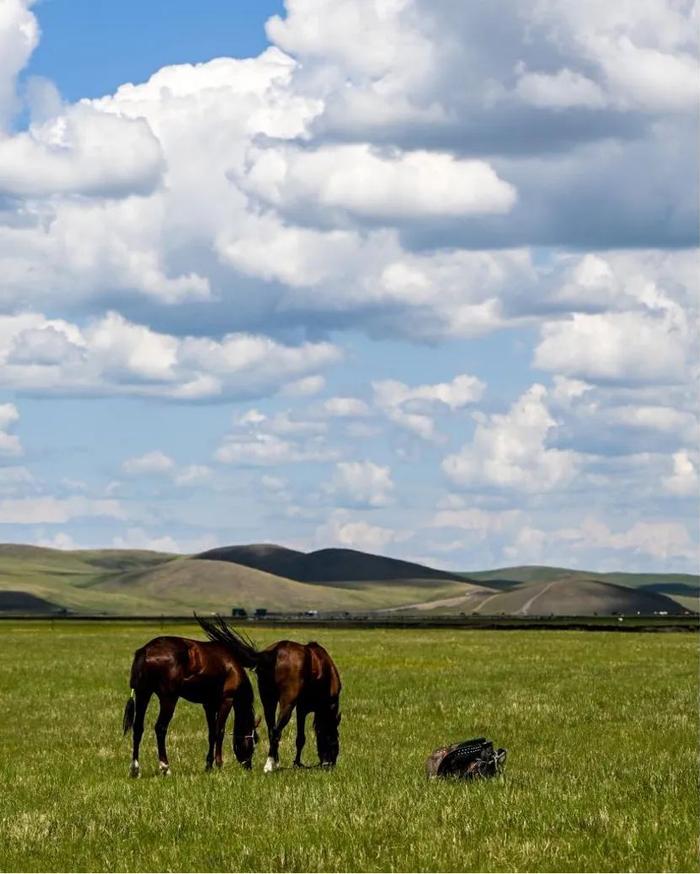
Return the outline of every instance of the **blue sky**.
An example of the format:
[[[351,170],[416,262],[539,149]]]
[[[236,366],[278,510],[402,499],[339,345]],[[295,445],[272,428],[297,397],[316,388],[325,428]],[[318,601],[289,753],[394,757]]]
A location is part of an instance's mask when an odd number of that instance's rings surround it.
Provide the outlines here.
[[[216,544],[273,541],[304,549],[344,545],[460,569],[532,563],[624,570],[697,569],[698,430],[696,412],[697,81],[692,11],[670,2],[577,5],[567,0],[487,6],[422,0],[321,0],[119,3],[88,0],[6,0],[0,31],[0,539],[62,547],[133,546],[191,552]]]
[[[84,97],[95,98],[114,91],[123,82],[142,82],[163,66],[179,63],[202,63],[221,56],[251,57],[263,51],[267,44],[263,25],[269,16],[283,12],[283,3],[264,0],[213,0],[197,5],[195,16],[192,0],[156,0],[146,3],[129,0],[117,3],[107,0],[39,0],[33,7],[42,31],[42,37],[21,77],[42,76],[54,81],[65,101],[77,101]]]

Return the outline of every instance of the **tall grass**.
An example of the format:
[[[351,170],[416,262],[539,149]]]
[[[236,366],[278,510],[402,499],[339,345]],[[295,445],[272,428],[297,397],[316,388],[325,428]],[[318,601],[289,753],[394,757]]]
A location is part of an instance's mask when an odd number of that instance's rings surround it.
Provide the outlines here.
[[[132,650],[163,629],[119,625],[3,624],[0,628],[0,869],[18,871],[182,871],[296,870],[353,871],[685,871],[698,869],[698,703],[697,642],[695,636],[545,632],[317,630],[316,635],[337,660],[343,680],[340,762],[334,772],[284,770],[264,776],[265,734],[251,774],[234,764],[228,736],[224,771],[205,775],[206,730],[202,709],[180,701],[170,732],[172,779],[157,778],[151,707],[141,758],[144,778],[128,780],[129,742],[119,736]],[[479,784],[425,781],[425,757],[439,744],[483,734],[510,749],[505,778]],[[309,633],[265,628],[254,633],[261,644],[283,637],[306,639]],[[293,759],[294,727],[291,722],[281,748],[283,766]],[[316,762],[311,725],[304,761]]]

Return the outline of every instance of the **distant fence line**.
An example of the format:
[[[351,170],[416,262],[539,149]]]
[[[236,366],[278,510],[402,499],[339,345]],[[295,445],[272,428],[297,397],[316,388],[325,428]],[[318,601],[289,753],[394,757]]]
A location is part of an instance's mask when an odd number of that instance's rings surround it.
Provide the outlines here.
[[[570,630],[632,632],[658,632],[669,631],[698,632],[700,628],[700,614],[662,616],[654,615],[633,615],[625,616],[611,615],[587,617],[575,616],[535,616],[521,617],[500,615],[490,616],[446,616],[393,618],[370,616],[320,616],[313,617],[291,614],[269,614],[264,617],[232,618],[231,623],[267,627],[290,627],[366,629],[435,629],[439,628],[471,630]],[[157,625],[194,623],[194,617],[190,615],[153,615],[57,614],[26,614],[0,613],[0,621],[31,621],[50,624],[79,622],[88,623],[98,622],[145,623]]]

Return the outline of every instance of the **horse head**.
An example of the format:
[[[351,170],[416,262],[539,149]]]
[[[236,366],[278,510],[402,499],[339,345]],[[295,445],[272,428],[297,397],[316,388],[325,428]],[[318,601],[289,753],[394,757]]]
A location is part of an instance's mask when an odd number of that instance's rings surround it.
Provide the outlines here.
[[[335,709],[327,713],[316,713],[314,720],[314,728],[316,735],[318,757],[322,767],[333,767],[336,763],[339,753],[339,727],[341,719],[341,713]]]
[[[252,760],[259,737],[257,730],[261,720],[260,716],[253,723],[251,728],[244,732],[237,732],[234,727],[233,742],[233,749],[237,760],[244,768],[249,769],[252,767]]]

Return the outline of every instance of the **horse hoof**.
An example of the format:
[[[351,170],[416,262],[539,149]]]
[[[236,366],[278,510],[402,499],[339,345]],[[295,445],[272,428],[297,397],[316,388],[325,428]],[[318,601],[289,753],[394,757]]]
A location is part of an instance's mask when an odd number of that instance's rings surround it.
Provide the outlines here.
[[[140,777],[140,768],[138,762],[134,761],[130,767],[129,776],[132,778],[136,778]]]
[[[272,757],[268,757],[265,763],[264,768],[264,773],[270,773],[276,770],[279,766],[278,762],[275,761]]]
[[[160,771],[160,775],[164,777],[168,777],[172,776],[171,769],[170,771],[169,765],[161,762],[159,765]]]

